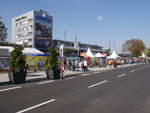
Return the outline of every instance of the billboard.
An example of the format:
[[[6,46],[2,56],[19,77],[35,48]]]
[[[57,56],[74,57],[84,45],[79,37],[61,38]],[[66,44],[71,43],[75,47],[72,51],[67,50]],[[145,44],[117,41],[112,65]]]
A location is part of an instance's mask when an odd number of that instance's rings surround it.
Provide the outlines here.
[[[47,52],[48,48],[49,45],[50,47],[52,40],[52,28],[53,30],[52,25],[52,16],[51,18],[49,17],[44,16],[36,15],[35,24],[35,47],[41,51],[43,52]]]

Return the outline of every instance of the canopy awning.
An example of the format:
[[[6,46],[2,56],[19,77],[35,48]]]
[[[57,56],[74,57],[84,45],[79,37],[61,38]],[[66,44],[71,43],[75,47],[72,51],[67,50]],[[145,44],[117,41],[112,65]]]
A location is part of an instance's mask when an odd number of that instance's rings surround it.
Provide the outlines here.
[[[86,53],[87,56],[95,58],[93,57],[95,57],[91,51],[89,47]]]
[[[28,55],[44,55],[44,53],[39,50],[35,48],[24,48],[23,53],[23,54]],[[13,47],[5,46],[0,46],[0,49],[7,49],[10,55],[10,53],[15,49]]]
[[[104,53],[98,53],[94,56],[97,57],[106,57],[108,55]]]
[[[35,54],[33,55],[38,54],[36,55],[42,54],[40,55],[45,54],[39,50],[35,48],[25,48],[24,47],[23,54],[27,55],[31,55]]]
[[[80,56],[83,57],[90,57],[84,53],[81,53]]]
[[[122,58],[115,52],[117,51],[113,51],[113,53],[111,55],[106,58],[111,59]]]

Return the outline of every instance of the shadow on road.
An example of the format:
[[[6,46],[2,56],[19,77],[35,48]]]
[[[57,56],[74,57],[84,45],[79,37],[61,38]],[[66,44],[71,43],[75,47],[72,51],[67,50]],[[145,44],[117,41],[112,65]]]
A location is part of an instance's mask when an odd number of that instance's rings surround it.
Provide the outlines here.
[[[64,76],[64,79],[72,77],[77,77],[81,75],[77,74],[79,75],[76,74],[72,74],[74,75],[70,75]]]
[[[0,86],[10,85],[11,84],[8,80],[8,82],[0,82]]]

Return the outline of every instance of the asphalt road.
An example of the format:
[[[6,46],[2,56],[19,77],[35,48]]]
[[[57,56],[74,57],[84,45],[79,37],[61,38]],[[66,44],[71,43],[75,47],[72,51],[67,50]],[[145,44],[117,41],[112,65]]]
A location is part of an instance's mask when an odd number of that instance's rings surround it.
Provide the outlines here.
[[[23,112],[32,113],[150,113],[150,65],[146,64],[142,64],[140,65],[111,70],[104,72],[89,72],[82,74],[78,76],[67,78],[63,80],[34,82],[34,83],[25,84],[0,87],[0,113],[25,113]]]

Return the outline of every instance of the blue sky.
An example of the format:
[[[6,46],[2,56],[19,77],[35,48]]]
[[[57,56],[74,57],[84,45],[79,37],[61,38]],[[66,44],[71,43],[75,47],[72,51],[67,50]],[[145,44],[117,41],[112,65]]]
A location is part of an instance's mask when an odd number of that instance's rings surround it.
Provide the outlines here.
[[[5,24],[8,29],[8,40],[12,39],[11,38],[11,17],[18,16],[29,11],[42,9],[46,11],[53,16],[53,23],[54,29],[53,35],[55,39],[64,39],[64,31],[67,31],[67,40],[74,41],[76,34],[79,41],[84,43],[95,44],[100,45],[108,49],[108,43],[110,39],[111,44],[111,48],[120,52],[122,43],[126,40],[134,38],[138,38],[142,39],[145,43],[147,47],[150,47],[150,12],[149,14],[150,8],[150,0],[0,0],[0,15]]]

